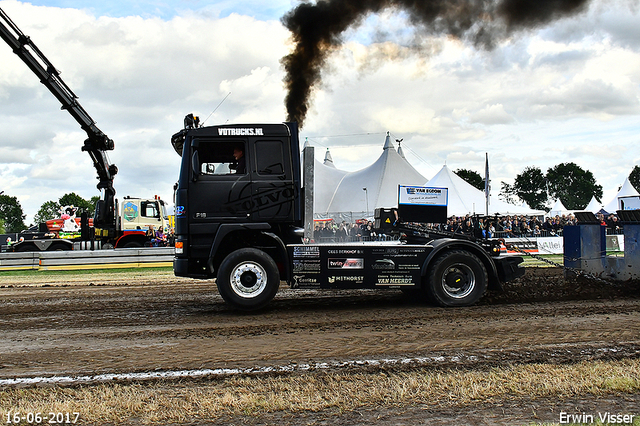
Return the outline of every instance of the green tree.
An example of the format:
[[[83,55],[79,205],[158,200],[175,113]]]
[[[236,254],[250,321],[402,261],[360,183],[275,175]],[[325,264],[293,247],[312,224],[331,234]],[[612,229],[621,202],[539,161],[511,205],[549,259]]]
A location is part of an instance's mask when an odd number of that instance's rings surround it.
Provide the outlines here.
[[[59,202],[53,201],[47,201],[42,204],[39,210],[34,217],[34,222],[37,224],[45,222],[48,220],[61,217],[60,216],[59,208],[61,207]]]
[[[483,190],[485,186],[483,178],[476,172],[471,170],[463,169],[457,169],[454,173],[473,186],[478,189]]]
[[[5,234],[6,232],[4,224],[4,222],[1,218],[0,221],[0,234]]]
[[[598,201],[602,199],[603,193],[602,186],[597,184],[594,176],[590,171],[586,171],[574,163],[562,163],[554,167],[547,170],[546,178],[548,183],[549,196],[553,199],[560,199],[566,208],[570,210],[576,210],[583,209],[594,195]]]
[[[636,165],[628,177],[630,182],[635,189],[640,192],[640,166]]]
[[[548,199],[548,195],[546,187],[546,179],[540,168],[536,167],[526,167],[524,171],[516,176],[513,186],[514,193],[520,200],[524,201],[532,208],[536,210],[543,210]]]
[[[26,217],[20,204],[16,197],[5,195],[0,195],[0,218],[4,223],[7,232],[19,232],[27,228],[24,221]]]
[[[507,203],[515,205],[517,204],[517,198],[514,186],[507,183],[501,180],[501,189],[499,193],[499,197]]]
[[[93,210],[92,211],[92,215],[95,211],[95,207],[97,203],[100,199],[100,196],[98,195],[96,195],[91,197],[90,202],[91,205]]]
[[[88,213],[89,217],[92,216],[95,208],[95,204],[93,204],[89,201],[83,198],[76,193],[72,192],[63,195],[59,200],[59,206],[65,206],[72,205],[79,208],[76,214],[78,218],[83,211]]]

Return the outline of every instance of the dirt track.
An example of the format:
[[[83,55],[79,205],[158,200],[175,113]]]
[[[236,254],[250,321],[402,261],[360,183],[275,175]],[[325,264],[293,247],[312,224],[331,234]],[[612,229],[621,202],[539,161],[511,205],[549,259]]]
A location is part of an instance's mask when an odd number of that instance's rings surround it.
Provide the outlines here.
[[[640,352],[640,292],[637,285],[609,286],[598,283],[564,283],[559,269],[529,269],[527,277],[509,285],[504,293],[487,295],[478,306],[460,309],[444,309],[408,301],[400,292],[293,292],[283,288],[268,309],[255,314],[243,314],[229,309],[222,301],[212,283],[173,278],[169,275],[155,277],[122,275],[81,277],[74,281],[62,276],[26,283],[17,278],[0,281],[0,329],[4,330],[0,350],[0,379],[41,376],[69,376],[148,371],[262,367],[356,360],[405,359],[426,359],[444,366],[470,364],[501,364],[513,362],[571,362],[584,359],[638,357]]]

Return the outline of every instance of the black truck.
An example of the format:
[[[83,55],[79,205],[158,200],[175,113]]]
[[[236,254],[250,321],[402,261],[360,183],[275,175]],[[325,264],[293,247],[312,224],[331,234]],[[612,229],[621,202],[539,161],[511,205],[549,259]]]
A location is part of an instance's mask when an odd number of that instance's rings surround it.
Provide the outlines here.
[[[402,240],[385,242],[330,244],[303,244],[305,206],[309,195],[302,186],[303,168],[306,182],[314,181],[306,175],[313,162],[300,156],[298,132],[296,123],[224,125],[200,127],[197,118],[190,114],[185,119],[185,128],[172,136],[172,146],[182,158],[176,193],[176,235],[174,271],[177,276],[216,280],[218,290],[226,302],[237,309],[252,310],[262,308],[273,299],[282,280],[294,289],[397,289],[430,299],[442,306],[466,306],[476,303],[489,287],[500,289],[502,283],[523,275],[522,258],[516,256],[500,257],[500,242],[438,232],[415,226],[401,228]]]

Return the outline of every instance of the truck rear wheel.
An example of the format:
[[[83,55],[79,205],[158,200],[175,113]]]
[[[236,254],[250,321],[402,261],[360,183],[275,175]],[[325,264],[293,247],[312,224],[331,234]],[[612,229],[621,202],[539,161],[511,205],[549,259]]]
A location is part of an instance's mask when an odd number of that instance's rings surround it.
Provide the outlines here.
[[[477,302],[483,295],[487,287],[488,278],[485,266],[477,256],[465,250],[454,250],[441,254],[435,261],[430,269],[428,286],[429,294],[438,305],[447,307],[460,306],[468,306]]]
[[[279,287],[280,279],[277,266],[273,259],[263,251],[252,248],[245,248],[234,251],[225,258],[221,264],[217,276],[217,287],[224,300],[233,307],[243,310],[255,310],[264,307],[273,299]]]

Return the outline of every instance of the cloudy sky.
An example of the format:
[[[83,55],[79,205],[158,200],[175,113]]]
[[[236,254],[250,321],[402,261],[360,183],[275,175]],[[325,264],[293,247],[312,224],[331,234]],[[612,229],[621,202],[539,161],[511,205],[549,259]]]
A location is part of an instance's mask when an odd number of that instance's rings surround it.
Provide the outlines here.
[[[510,183],[528,165],[544,170],[564,162],[574,162],[593,173],[605,192],[603,203],[608,203],[640,158],[640,6],[637,1],[594,0],[583,14],[516,35],[487,52],[448,37],[417,38],[402,12],[389,11],[369,17],[346,33],[342,47],[331,56],[301,135],[313,144],[320,160],[329,147],[336,167],[354,172],[370,164],[380,155],[386,132],[402,142],[408,160],[429,180],[446,163],[451,169],[466,168],[483,174],[485,151],[489,154],[493,193],[498,194],[501,180]],[[119,196],[150,196],[157,194],[170,201],[180,161],[170,145],[170,136],[181,128],[184,115],[191,112],[205,118],[229,95],[205,123],[280,122],[285,119],[282,57],[292,50],[288,32],[279,18],[298,3],[291,0],[251,0],[111,1],[35,0],[29,3],[1,0],[0,6],[49,58],[103,132],[116,142],[109,159],[120,168],[114,184]],[[79,150],[86,135],[16,55],[6,46],[0,46],[0,190],[19,199],[30,222],[42,203],[72,191],[86,198],[97,195],[95,172],[88,155]]]

